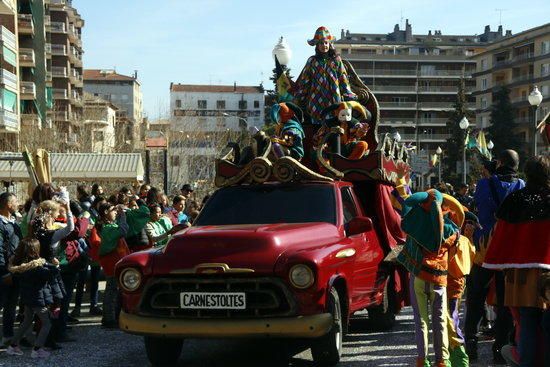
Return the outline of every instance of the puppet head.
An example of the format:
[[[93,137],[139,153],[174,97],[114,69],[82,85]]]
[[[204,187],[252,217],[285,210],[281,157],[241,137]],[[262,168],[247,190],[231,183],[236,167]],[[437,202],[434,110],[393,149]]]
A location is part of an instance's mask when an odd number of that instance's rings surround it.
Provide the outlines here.
[[[342,123],[351,121],[352,117],[353,110],[359,113],[359,120],[369,120],[371,115],[360,103],[353,101],[343,102],[331,105],[322,112],[322,115],[325,116],[325,121],[334,123],[337,122]]]
[[[303,118],[303,113],[301,109],[296,105],[289,102],[284,103],[279,103],[272,106],[270,115],[272,122],[279,124],[283,124],[292,119],[302,124]]]

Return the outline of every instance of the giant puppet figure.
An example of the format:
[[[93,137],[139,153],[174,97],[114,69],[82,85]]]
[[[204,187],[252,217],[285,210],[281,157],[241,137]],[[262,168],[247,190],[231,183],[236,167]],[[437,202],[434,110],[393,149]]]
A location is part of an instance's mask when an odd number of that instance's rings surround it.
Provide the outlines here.
[[[323,121],[322,111],[331,105],[346,101],[356,100],[357,96],[352,92],[345,67],[340,56],[336,54],[332,43],[335,39],[326,27],[319,27],[316,31],[313,39],[308,40],[308,44],[315,47],[315,55],[310,57],[307,62],[295,83],[291,87],[290,92],[294,97],[294,101],[308,113],[311,118],[312,123],[320,125]]]

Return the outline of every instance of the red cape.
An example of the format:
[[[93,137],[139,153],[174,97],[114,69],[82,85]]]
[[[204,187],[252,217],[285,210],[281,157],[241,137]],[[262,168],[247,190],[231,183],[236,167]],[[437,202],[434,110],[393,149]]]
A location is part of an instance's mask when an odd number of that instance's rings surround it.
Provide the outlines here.
[[[519,268],[540,268],[550,270],[550,220],[528,221],[517,223],[512,223],[499,219],[495,226],[483,267],[494,269]]]

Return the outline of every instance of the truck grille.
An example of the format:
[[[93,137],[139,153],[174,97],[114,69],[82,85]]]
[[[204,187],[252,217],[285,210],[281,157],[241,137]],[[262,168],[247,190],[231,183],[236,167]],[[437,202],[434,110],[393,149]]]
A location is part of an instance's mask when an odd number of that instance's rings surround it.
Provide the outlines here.
[[[296,303],[292,295],[284,283],[279,278],[229,278],[213,276],[212,277],[190,278],[155,278],[146,285],[140,305],[140,314],[148,316],[157,316],[179,318],[244,318],[290,316],[296,314]],[[181,309],[180,304],[180,292],[246,292],[246,309],[241,310],[197,309]]]

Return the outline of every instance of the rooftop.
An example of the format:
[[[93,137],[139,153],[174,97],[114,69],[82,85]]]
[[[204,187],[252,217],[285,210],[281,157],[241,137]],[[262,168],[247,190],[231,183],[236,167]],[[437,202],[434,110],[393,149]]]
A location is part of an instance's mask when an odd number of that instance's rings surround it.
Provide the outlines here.
[[[83,72],[83,80],[94,81],[137,81],[137,71],[134,76],[130,76],[119,74],[114,70],[110,69],[85,69]]]
[[[463,46],[468,46],[485,45],[492,42],[512,36],[512,32],[508,29],[503,35],[503,29],[500,25],[497,31],[491,31],[490,26],[486,26],[482,34],[464,35],[444,35],[441,30],[429,31],[427,35],[418,35],[412,33],[412,27],[407,18],[405,29],[401,30],[399,24],[395,24],[393,32],[385,34],[351,33],[347,30],[341,29],[341,38],[335,42],[338,44],[403,44],[420,45]]]
[[[181,84],[177,84],[171,83],[170,88],[170,92],[191,92],[214,93],[262,93],[263,95],[264,90],[262,86],[237,86],[236,84],[232,85],[203,85]]]

